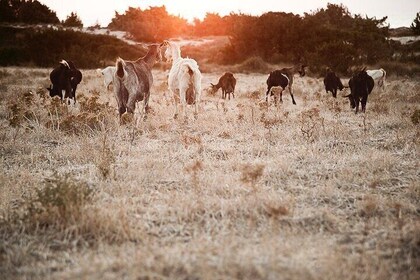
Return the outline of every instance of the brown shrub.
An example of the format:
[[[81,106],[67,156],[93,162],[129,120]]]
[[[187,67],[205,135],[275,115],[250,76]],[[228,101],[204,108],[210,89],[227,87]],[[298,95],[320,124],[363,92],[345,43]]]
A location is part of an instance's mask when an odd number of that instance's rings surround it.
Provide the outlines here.
[[[271,68],[268,63],[267,63],[260,57],[255,57],[255,56],[249,58],[240,64],[233,67],[235,70],[235,72],[246,73],[265,73],[269,72]]]
[[[420,122],[420,110],[418,109],[416,109],[411,116],[411,120],[413,124],[419,124]]]
[[[45,181],[45,186],[36,191],[36,196],[28,201],[28,216],[25,218],[27,223],[33,224],[34,227],[47,227],[51,226],[59,228],[66,227],[78,222],[81,218],[83,208],[87,203],[91,201],[93,194],[93,190],[84,182],[78,181],[68,176],[61,177],[56,174],[55,176]]]
[[[254,192],[256,189],[256,184],[259,180],[262,177],[265,166],[262,164],[250,165],[252,164],[244,164],[242,168],[240,180],[244,183],[248,185],[253,188]]]
[[[80,112],[74,112],[74,110],[70,110],[70,107],[64,103],[57,97],[52,98],[49,103],[45,103],[45,107],[49,113],[49,118],[45,125],[48,128],[58,129],[66,133],[79,135],[86,132],[101,130],[106,126],[114,122],[115,120],[114,108],[110,107],[108,103],[103,104],[99,102],[99,92],[93,92],[92,96],[88,98],[82,95],[79,98]]]
[[[313,108],[302,112],[300,115],[300,126],[301,132],[305,140],[309,142],[314,142],[319,136],[319,128],[324,125],[323,124],[324,119],[320,116],[320,112],[318,108]]]
[[[22,125],[25,120],[29,119],[33,119],[34,115],[32,113],[32,106],[34,103],[34,94],[30,91],[26,91],[18,93],[14,98],[10,101],[8,105],[9,117],[8,116],[9,123],[12,127],[16,127]]]
[[[289,214],[289,210],[286,206],[282,205],[276,205],[272,203],[273,204],[266,204],[265,206],[265,210],[268,216],[273,217],[284,216]]]
[[[200,136],[190,135],[183,133],[181,136],[181,141],[185,148],[189,147],[191,145],[196,144],[201,145],[202,143],[201,137]]]
[[[370,109],[374,112],[378,113],[387,114],[389,113],[389,105],[385,103],[381,102],[374,102],[370,107]]]
[[[263,123],[265,128],[271,128],[279,125],[283,123],[283,120],[278,117],[267,117],[265,113],[264,112],[261,116],[260,121],[261,122]]]
[[[260,99],[260,95],[261,95],[260,91],[256,90],[254,91],[252,91],[249,95],[248,94],[249,98],[256,100]]]
[[[359,205],[359,212],[361,216],[366,217],[371,217],[379,213],[379,202],[377,198],[374,196],[368,195],[366,196],[365,196]]]

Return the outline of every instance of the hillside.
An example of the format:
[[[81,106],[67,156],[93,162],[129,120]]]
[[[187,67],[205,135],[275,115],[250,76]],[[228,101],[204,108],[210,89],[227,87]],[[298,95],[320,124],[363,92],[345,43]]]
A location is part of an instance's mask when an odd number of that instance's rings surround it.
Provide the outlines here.
[[[63,58],[74,61],[79,68],[94,68],[103,67],[114,63],[117,57],[121,56],[127,59],[136,59],[145,54],[145,48],[140,45],[131,45],[113,36],[91,34],[71,29],[60,29],[54,26],[8,26],[2,25],[0,28],[0,37],[5,39],[0,41],[0,66],[30,66],[53,67]]]

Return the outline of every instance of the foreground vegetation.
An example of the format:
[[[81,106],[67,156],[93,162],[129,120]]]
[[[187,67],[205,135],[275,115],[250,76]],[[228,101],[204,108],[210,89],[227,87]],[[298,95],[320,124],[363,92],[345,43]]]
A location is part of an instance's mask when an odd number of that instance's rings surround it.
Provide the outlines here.
[[[287,94],[282,105],[276,108],[263,103],[266,74],[238,74],[236,98],[228,102],[204,93],[199,119],[195,121],[190,110],[190,121],[173,120],[166,83],[166,73],[157,69],[150,103],[151,111],[148,120],[119,126],[114,96],[104,89],[101,77],[96,71],[83,71],[84,79],[78,89],[80,103],[75,107],[68,107],[44,95],[50,69],[0,68],[0,274],[7,279],[73,279],[77,278],[180,279],[416,279],[420,276],[419,163],[419,138],[420,83],[418,79],[389,80],[386,92],[374,91],[369,98],[366,114],[355,115],[350,109],[347,100],[340,96],[335,100],[323,91],[321,79],[297,77],[295,84],[297,106],[293,106]],[[216,81],[221,72],[204,75],[203,86]]]

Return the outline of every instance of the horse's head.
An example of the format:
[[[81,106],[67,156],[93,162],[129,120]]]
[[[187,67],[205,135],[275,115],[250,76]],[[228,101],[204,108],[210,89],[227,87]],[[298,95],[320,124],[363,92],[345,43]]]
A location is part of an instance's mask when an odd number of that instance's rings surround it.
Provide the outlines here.
[[[161,45],[166,48],[164,55],[165,60],[168,62],[172,62],[181,56],[181,52],[179,47],[176,43],[167,41],[164,41]]]
[[[219,88],[218,89],[217,85],[215,85],[212,83],[210,83],[209,93],[212,95],[214,95],[217,91]]]
[[[172,62],[173,58],[172,51],[172,49],[170,45],[167,45],[167,47],[164,54],[164,59],[168,62]]]
[[[148,46],[148,54],[150,54],[153,58],[154,56],[155,61],[158,62],[162,61],[162,59],[161,48],[162,44],[152,44]]]
[[[304,64],[303,63],[298,71],[298,73],[299,73],[301,77],[305,76],[306,74],[305,68],[308,66]]]

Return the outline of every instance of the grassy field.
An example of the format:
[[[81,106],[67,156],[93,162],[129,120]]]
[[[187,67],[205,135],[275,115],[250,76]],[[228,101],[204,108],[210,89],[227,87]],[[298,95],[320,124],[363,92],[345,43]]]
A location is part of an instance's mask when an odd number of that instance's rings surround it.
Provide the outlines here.
[[[159,70],[154,71],[155,83],[150,100],[151,112],[146,121],[119,125],[115,97],[104,88],[102,78],[96,71],[83,71],[84,78],[79,87],[79,103],[73,108],[45,96],[50,69],[0,68],[0,276],[4,279],[420,279],[420,178],[419,159],[420,129],[420,81],[416,79],[389,78],[385,93],[375,90],[369,97],[366,114],[353,114],[345,97],[334,98],[323,90],[322,80],[309,77],[295,78],[295,97],[297,105],[293,105],[288,94],[283,94],[283,105],[266,107],[264,100],[266,74],[239,74],[235,99],[228,101],[204,92],[198,120],[194,120],[192,107],[188,112],[188,122],[172,118],[173,110],[166,84],[167,73]],[[204,74],[203,87],[215,82],[222,73]]]

